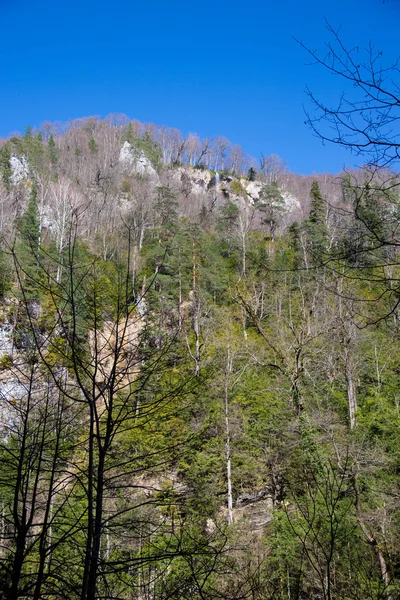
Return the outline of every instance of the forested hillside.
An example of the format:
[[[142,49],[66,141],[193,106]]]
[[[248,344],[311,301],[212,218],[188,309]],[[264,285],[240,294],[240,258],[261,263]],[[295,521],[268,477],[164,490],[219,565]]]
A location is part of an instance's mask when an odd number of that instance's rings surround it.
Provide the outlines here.
[[[224,137],[209,140],[117,116],[106,119],[87,118],[64,125],[49,123],[1,142],[0,237],[0,597],[8,600],[64,598],[70,600],[262,599],[393,600],[400,597],[400,415],[399,202],[394,172],[368,169],[334,175],[304,177],[289,173],[278,156],[262,156],[259,164]]]

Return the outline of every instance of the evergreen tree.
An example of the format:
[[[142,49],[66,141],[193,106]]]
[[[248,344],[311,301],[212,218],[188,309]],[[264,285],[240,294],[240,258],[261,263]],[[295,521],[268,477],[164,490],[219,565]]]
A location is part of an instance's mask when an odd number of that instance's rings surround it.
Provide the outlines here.
[[[252,167],[250,167],[248,171],[247,177],[249,181],[254,181],[256,178],[256,172],[254,168]]]
[[[235,228],[237,225],[240,213],[238,206],[234,202],[227,200],[224,205],[220,209],[220,214],[217,218],[216,223],[216,229],[220,231],[223,235],[224,241],[227,245],[227,255],[229,256],[231,252],[231,247],[232,239],[235,233]]]
[[[230,234],[234,228],[237,223],[239,217],[240,211],[238,207],[233,201],[227,200],[220,210],[220,215],[217,219],[217,229],[227,232]]]
[[[299,268],[301,261],[301,243],[300,239],[301,235],[301,229],[299,223],[296,221],[290,225],[288,229],[289,239],[289,244],[291,252],[292,252],[294,268],[296,269]]]
[[[88,143],[89,150],[90,150],[92,154],[96,154],[98,151],[98,145],[93,137],[91,137]]]
[[[37,198],[38,194],[36,181],[34,178],[32,181],[30,196],[27,208],[21,219],[20,228],[21,239],[26,248],[28,248],[33,252],[37,253],[40,242],[40,225],[38,207],[38,202]]]
[[[37,283],[38,275],[38,256],[40,245],[40,225],[38,205],[38,194],[36,181],[32,178],[32,183],[30,195],[27,207],[20,220],[19,227],[20,238],[17,250],[17,258],[21,268],[25,281],[24,287],[25,291],[25,295],[28,300],[34,300],[38,298],[38,287]]]
[[[177,210],[178,204],[172,190],[167,186],[159,186],[156,190],[156,201],[154,205],[154,209],[156,214],[156,221],[160,231],[160,238],[169,239],[176,229],[178,216]]]
[[[49,137],[47,149],[49,158],[52,165],[55,166],[57,162],[57,152],[55,143],[53,135],[50,135]]]
[[[318,182],[314,180],[311,185],[310,196],[311,200],[310,209],[309,222],[318,225],[326,225],[326,208],[325,203],[322,197]]]
[[[135,139],[133,131],[133,128],[131,123],[128,124],[128,125],[125,133],[123,139],[132,145],[133,144]]]
[[[42,161],[44,153],[43,143],[41,133],[33,137],[31,128],[29,124],[26,128],[25,135],[22,144],[22,153],[26,155],[29,163],[36,171],[40,171],[42,166]]]
[[[9,191],[11,183],[12,170],[11,165],[11,153],[9,144],[5,144],[1,152],[1,164],[2,180],[6,187],[7,191]]]
[[[268,225],[270,231],[271,239],[274,240],[276,228],[285,210],[285,203],[283,195],[276,182],[271,183],[273,184],[263,186],[259,199],[256,205],[259,211],[263,213],[263,222]]]
[[[328,241],[328,230],[326,224],[326,206],[320,190],[318,182],[314,180],[311,187],[310,194],[311,203],[310,204],[310,213],[307,225],[312,253],[317,258],[317,252],[326,249]]]

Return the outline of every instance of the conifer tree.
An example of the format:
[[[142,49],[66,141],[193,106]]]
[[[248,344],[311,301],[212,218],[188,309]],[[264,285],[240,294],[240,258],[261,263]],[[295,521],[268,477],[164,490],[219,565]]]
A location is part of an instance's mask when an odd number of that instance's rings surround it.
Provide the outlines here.
[[[92,154],[96,154],[98,151],[98,145],[93,137],[91,137],[88,143],[89,150],[90,150]]]
[[[300,241],[301,234],[301,229],[299,223],[295,221],[288,227],[289,241],[289,245],[292,252],[293,259],[293,264],[295,269],[299,268],[301,261],[301,239]]]
[[[272,182],[272,184],[263,186],[260,195],[260,197],[256,205],[259,211],[263,213],[263,222],[269,227],[271,239],[274,240],[275,236],[275,232],[281,218],[285,210],[285,203],[283,195],[276,182]]]
[[[9,191],[11,183],[12,170],[11,165],[11,153],[10,148],[8,143],[3,148],[1,152],[1,164],[2,180],[6,187],[7,191]]]
[[[27,248],[34,252],[37,252],[40,242],[40,225],[38,211],[38,206],[37,197],[38,193],[36,180],[33,178],[29,200],[27,208],[21,220],[20,226],[20,230],[22,241]]]
[[[247,177],[249,181],[255,181],[256,177],[256,172],[254,168],[252,167],[250,167],[247,174]]]
[[[167,186],[159,186],[156,191],[157,193],[156,200],[154,206],[157,223],[160,229],[160,234],[162,238],[169,239],[174,232],[176,228],[178,216],[177,209],[176,211],[178,205],[175,197],[171,189]]]
[[[125,134],[124,137],[125,141],[126,141],[131,144],[135,143],[134,142],[135,137],[133,132],[133,128],[131,123],[129,123]]]
[[[56,147],[53,135],[49,135],[48,146],[48,154],[50,161],[53,166],[57,163],[57,154]]]
[[[31,126],[29,124],[26,128],[25,136],[22,143],[21,152],[27,156],[29,164],[37,171],[41,169],[42,164],[42,160],[44,153],[43,142],[41,133],[33,137]]]
[[[318,182],[314,180],[311,185],[310,196],[311,200],[309,221],[317,225],[325,225],[326,217],[326,208],[325,203],[322,197]]]
[[[40,246],[40,225],[38,205],[38,193],[36,180],[32,179],[31,191],[27,207],[20,220],[19,228],[20,238],[17,255],[18,261],[20,264],[22,272],[26,277],[25,290],[25,295],[28,300],[37,299],[38,293],[37,283],[38,269],[38,254]]]
[[[312,253],[316,256],[316,252],[326,249],[328,238],[328,230],[326,224],[326,207],[325,202],[322,196],[318,182],[314,180],[311,187],[310,194],[311,203],[310,204],[310,213],[308,221],[308,229],[311,248],[312,246]]]

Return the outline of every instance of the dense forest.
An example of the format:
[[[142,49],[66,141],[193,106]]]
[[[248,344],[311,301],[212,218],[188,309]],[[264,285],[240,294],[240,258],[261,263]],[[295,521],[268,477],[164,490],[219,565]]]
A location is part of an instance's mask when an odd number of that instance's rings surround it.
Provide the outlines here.
[[[106,119],[86,118],[66,124],[48,123],[1,141],[0,170],[0,596],[5,599],[232,600],[247,599],[395,600],[400,597],[400,386],[399,199],[394,172],[366,167],[337,175],[300,176],[290,173],[278,156],[262,156],[259,164],[226,138],[206,139],[115,115]]]

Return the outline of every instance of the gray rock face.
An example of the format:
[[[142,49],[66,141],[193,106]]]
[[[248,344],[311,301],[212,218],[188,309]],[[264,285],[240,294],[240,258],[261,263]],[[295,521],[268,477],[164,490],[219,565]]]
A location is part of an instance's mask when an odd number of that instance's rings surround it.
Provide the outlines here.
[[[25,179],[28,179],[29,175],[29,168],[27,160],[24,156],[20,157],[14,154],[10,157],[11,172],[12,170],[11,177],[11,182],[14,186],[19,183]]]
[[[8,322],[6,321],[0,325],[0,355],[7,354],[12,354],[13,350],[13,326]]]
[[[152,164],[143,152],[135,150],[129,142],[125,141],[125,142],[120,151],[119,161],[123,168],[131,175],[139,174],[137,175],[147,176],[151,179],[158,180],[158,175]]]
[[[244,520],[251,524],[253,530],[263,529],[272,519],[273,507],[273,499],[266,489],[264,489],[243,495],[237,499],[235,508],[234,509],[234,520],[237,521]]]

